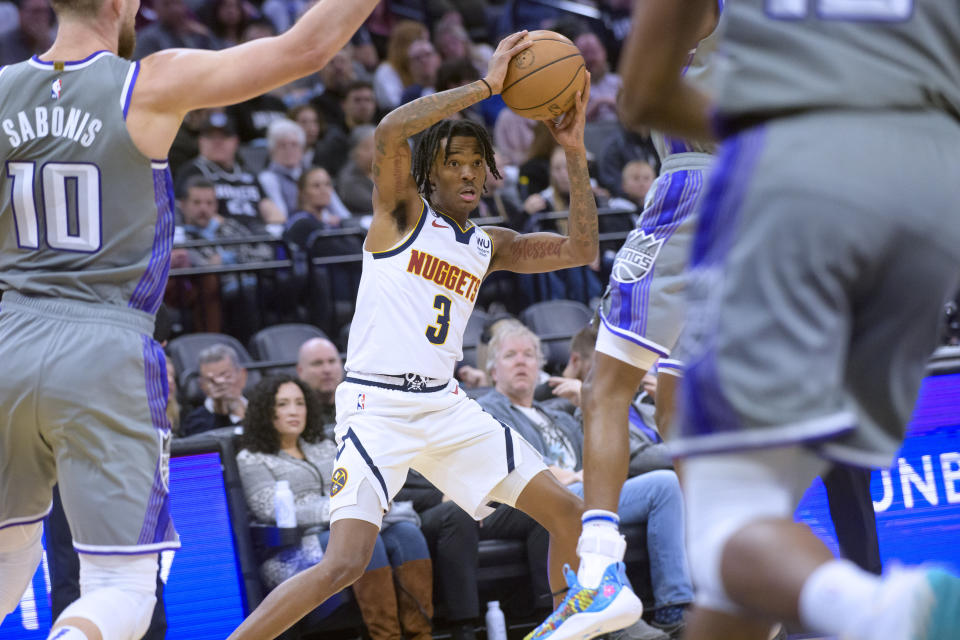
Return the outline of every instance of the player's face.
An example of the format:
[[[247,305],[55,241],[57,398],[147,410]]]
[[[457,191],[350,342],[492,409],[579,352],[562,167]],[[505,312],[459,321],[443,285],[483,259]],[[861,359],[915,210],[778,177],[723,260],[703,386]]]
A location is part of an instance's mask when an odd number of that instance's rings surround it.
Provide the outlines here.
[[[539,376],[539,360],[536,345],[530,337],[521,335],[507,337],[501,342],[497,353],[493,370],[493,377],[497,390],[506,395],[512,399],[519,398],[532,401],[534,392]]]
[[[313,169],[305,179],[302,193],[301,194],[301,203],[308,211],[319,212],[330,204],[333,185],[329,175],[324,169]]]
[[[443,156],[446,140],[440,140],[440,150],[434,161],[431,171],[431,181],[433,185],[432,201],[441,211],[465,220],[478,205],[482,194],[487,171],[480,142],[475,138],[467,136],[453,136],[450,146],[449,155]]]
[[[292,382],[287,382],[280,385],[275,396],[274,417],[273,426],[281,436],[288,436],[297,437],[305,430],[307,414],[306,402],[302,391],[298,385]]]
[[[341,358],[333,345],[326,343],[321,343],[309,349],[297,370],[298,376],[312,388],[318,392],[325,394],[333,393],[343,378],[343,370]]]

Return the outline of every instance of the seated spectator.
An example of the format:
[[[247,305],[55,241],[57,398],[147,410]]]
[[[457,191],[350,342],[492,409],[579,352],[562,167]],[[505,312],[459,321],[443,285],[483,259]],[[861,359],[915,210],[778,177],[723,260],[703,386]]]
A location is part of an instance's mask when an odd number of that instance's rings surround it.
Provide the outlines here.
[[[285,219],[297,209],[299,195],[298,182],[303,171],[302,164],[306,141],[306,136],[302,128],[294,122],[285,118],[275,120],[269,125],[267,133],[267,144],[270,156],[270,161],[267,167],[257,175],[266,196],[282,211]]]
[[[301,174],[299,182],[298,210],[287,220],[283,237],[289,242],[304,250],[310,248],[313,234],[317,231],[345,227],[359,227],[359,222],[352,219],[333,189],[333,183],[328,172],[319,166]],[[350,243],[348,237],[339,237],[335,243],[319,245],[317,255],[346,255],[360,252],[360,245]]]
[[[493,129],[495,147],[504,154],[508,164],[516,166],[520,166],[529,159],[535,135],[536,121],[525,118],[517,114],[508,108],[502,108],[498,114]]]
[[[323,86],[322,94],[313,97],[310,102],[329,126],[336,126],[342,129],[346,129],[341,103],[345,96],[346,91],[355,81],[364,79],[358,72],[359,65],[354,59],[353,54],[354,48],[351,44],[347,44],[331,58],[325,67],[318,73]]]
[[[332,476],[337,445],[325,437],[314,395],[307,383],[288,375],[264,378],[252,391],[237,461],[242,484],[250,511],[258,522],[275,525],[274,497],[277,480],[287,480],[294,495],[297,521],[302,536],[299,545],[274,550],[260,567],[265,585],[271,589],[286,579],[319,562],[329,537],[330,505],[328,478]],[[393,506],[386,516],[366,572],[351,586],[372,640],[395,640],[404,636],[413,640],[431,640],[432,596],[432,570],[426,542],[416,523],[398,517]]]
[[[617,103],[617,97],[623,82],[618,74],[610,72],[606,49],[600,38],[592,32],[588,31],[576,37],[574,41],[583,56],[586,68],[591,75],[591,86],[586,118],[588,122],[618,122]]]
[[[524,212],[516,188],[515,181],[508,183],[507,176],[509,172],[504,155],[498,149],[495,153],[495,161],[501,176],[497,177],[488,171],[486,180],[484,184],[485,188],[480,200],[480,203],[475,214],[484,217],[500,217],[500,224],[519,231],[526,221],[527,217]]]
[[[655,177],[659,173],[660,161],[653,143],[647,132],[629,131],[620,126],[617,131],[610,135],[597,154],[596,161],[596,175],[598,184],[615,196],[625,197],[622,187],[622,172],[625,165],[633,160],[641,160],[653,167]]]
[[[443,61],[436,73],[436,91],[440,92],[459,87],[477,81],[481,76],[468,58],[456,58]],[[486,111],[497,109],[491,104],[497,102],[502,106],[502,101],[497,95],[470,106],[449,117],[454,118],[462,118],[471,120],[482,126],[486,126]],[[492,119],[495,120],[495,114]]]
[[[354,128],[350,135],[350,161],[342,168],[337,177],[336,191],[344,204],[354,216],[372,214],[373,181],[374,139],[375,127],[371,125],[362,125]]]
[[[243,0],[214,0],[203,7],[205,11],[204,22],[211,30],[213,37],[213,48],[218,50],[237,45],[243,41],[244,32],[250,20],[251,15],[255,10],[252,6],[248,6]]]
[[[437,84],[437,73],[441,63],[440,57],[432,44],[429,40],[416,40],[410,45],[407,56],[410,64],[410,72],[412,83],[404,87],[401,97],[400,104],[404,104],[421,97],[435,93]]]
[[[486,43],[473,43],[463,24],[463,16],[457,12],[448,12],[433,25],[434,43],[439,54],[443,60],[448,60],[460,58],[469,58],[476,69],[481,72],[486,70],[493,53],[493,47]]]
[[[255,295],[256,277],[249,274],[206,274],[186,279],[174,278],[168,283],[167,298],[172,307],[193,309],[195,330],[218,332],[223,331],[223,312],[226,308],[230,327],[238,331],[242,325],[244,299],[248,300]],[[212,241],[255,236],[248,228],[232,219],[224,218],[218,214],[215,186],[200,175],[188,180],[180,208],[184,223],[175,228],[174,243],[198,240]],[[213,245],[188,249],[174,248],[171,254],[171,267],[179,268],[260,262],[273,259],[273,248],[260,242],[240,245],[217,246]]]
[[[550,186],[551,156],[557,148],[556,142],[550,131],[543,123],[532,121],[535,125],[532,129],[532,137],[524,158],[519,165],[518,184],[519,195],[525,201],[533,194],[539,193]]]
[[[17,0],[17,6],[18,24],[8,31],[5,26],[0,29],[0,66],[8,65],[23,61],[29,58],[33,55],[42,53],[48,49],[53,42],[53,36],[55,32],[55,17],[48,0]]]
[[[387,47],[387,59],[380,63],[375,72],[373,84],[376,94],[376,105],[381,109],[387,111],[395,109],[400,103],[404,87],[413,84],[408,53],[410,45],[417,40],[429,40],[429,32],[423,24],[410,20],[403,20],[396,24],[391,30]]]
[[[343,381],[344,375],[343,363],[337,348],[329,339],[316,337],[305,341],[299,348],[296,368],[297,376],[311,387],[318,401],[318,414],[328,438],[333,439],[333,432],[336,422],[335,391],[338,385]]]
[[[652,166],[644,160],[633,160],[624,165],[622,172],[622,180],[621,187],[624,197],[614,197],[608,203],[608,207],[618,207],[626,209],[635,210],[639,213],[645,208],[646,199],[657,176]]]
[[[191,17],[187,6],[184,0],[153,0],[152,7],[156,15],[156,21],[138,31],[133,58],[138,60],[158,51],[173,48],[214,49],[214,39],[208,28]]]
[[[215,111],[209,113],[199,127],[198,136],[199,155],[184,166],[177,177],[176,190],[178,197],[183,197],[186,183],[194,176],[202,176],[215,186],[220,216],[236,220],[255,233],[263,233],[265,224],[282,224],[286,218],[278,206],[267,198],[256,176],[243,168],[237,155],[239,141],[232,118],[221,112]]]
[[[296,20],[312,3],[307,0],[265,0],[261,7],[261,12],[270,22],[276,31],[276,33],[282,33],[291,27]]]
[[[239,425],[245,417],[248,400],[242,395],[247,378],[247,370],[240,364],[238,355],[232,347],[224,344],[215,344],[201,351],[198,357],[199,375],[199,385],[205,396],[203,404],[192,411],[184,418],[179,435],[184,437],[219,428]]]
[[[534,401],[534,393],[543,360],[539,337],[518,322],[503,325],[494,335],[489,346],[488,370],[496,388],[477,402],[496,418],[513,427],[539,451],[557,479],[578,495],[582,496],[582,425],[569,414]],[[622,525],[646,523],[651,579],[654,597],[653,625],[660,629],[652,630],[642,620],[624,632],[628,638],[669,638],[664,631],[672,633],[681,625],[684,609],[692,600],[692,589],[684,545],[683,502],[678,480],[674,471],[656,470],[628,479],[623,488],[618,509]]]
[[[368,81],[355,81],[344,90],[344,96],[340,104],[343,113],[344,127],[329,126],[318,144],[316,156],[318,166],[322,166],[333,175],[337,175],[347,161],[349,154],[348,136],[356,126],[375,124],[377,113],[373,87]]]
[[[327,125],[323,115],[311,104],[307,103],[295,107],[289,111],[288,118],[300,126],[305,136],[304,151],[301,166],[305,170],[315,165],[317,143],[321,134],[325,130]]]

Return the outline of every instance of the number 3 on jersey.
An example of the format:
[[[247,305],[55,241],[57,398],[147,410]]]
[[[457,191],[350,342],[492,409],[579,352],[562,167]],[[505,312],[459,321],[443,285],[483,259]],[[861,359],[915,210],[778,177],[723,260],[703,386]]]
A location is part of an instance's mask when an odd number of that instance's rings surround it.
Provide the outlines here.
[[[429,325],[426,330],[425,334],[429,342],[437,345],[441,345],[445,343],[449,329],[450,319],[450,312],[452,303],[451,299],[443,295],[437,295],[434,301],[433,308],[439,310],[435,325]]]

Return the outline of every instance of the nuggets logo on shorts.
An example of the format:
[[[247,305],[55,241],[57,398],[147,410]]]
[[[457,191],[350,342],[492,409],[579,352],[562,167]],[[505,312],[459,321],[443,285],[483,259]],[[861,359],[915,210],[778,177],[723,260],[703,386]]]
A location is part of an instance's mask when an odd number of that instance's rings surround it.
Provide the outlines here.
[[[331,497],[336,496],[345,485],[347,481],[348,477],[347,471],[343,467],[339,467],[333,471],[331,479],[332,486],[330,493]]]
[[[630,235],[623,246],[617,254],[611,275],[616,281],[624,283],[631,283],[640,280],[651,271],[664,241],[640,229],[635,229]]]

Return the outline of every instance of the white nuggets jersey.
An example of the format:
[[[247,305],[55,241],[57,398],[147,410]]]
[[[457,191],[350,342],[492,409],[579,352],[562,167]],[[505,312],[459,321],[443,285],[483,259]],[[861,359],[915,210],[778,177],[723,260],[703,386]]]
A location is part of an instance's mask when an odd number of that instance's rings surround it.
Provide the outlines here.
[[[421,212],[414,228],[406,238],[393,248],[382,252],[363,251],[363,270],[348,342],[346,371],[356,373],[391,375],[416,374],[430,378],[445,379],[452,377],[455,365],[462,357],[463,334],[492,255],[493,244],[487,233],[469,221],[465,229],[449,216],[431,209],[423,200]]]

